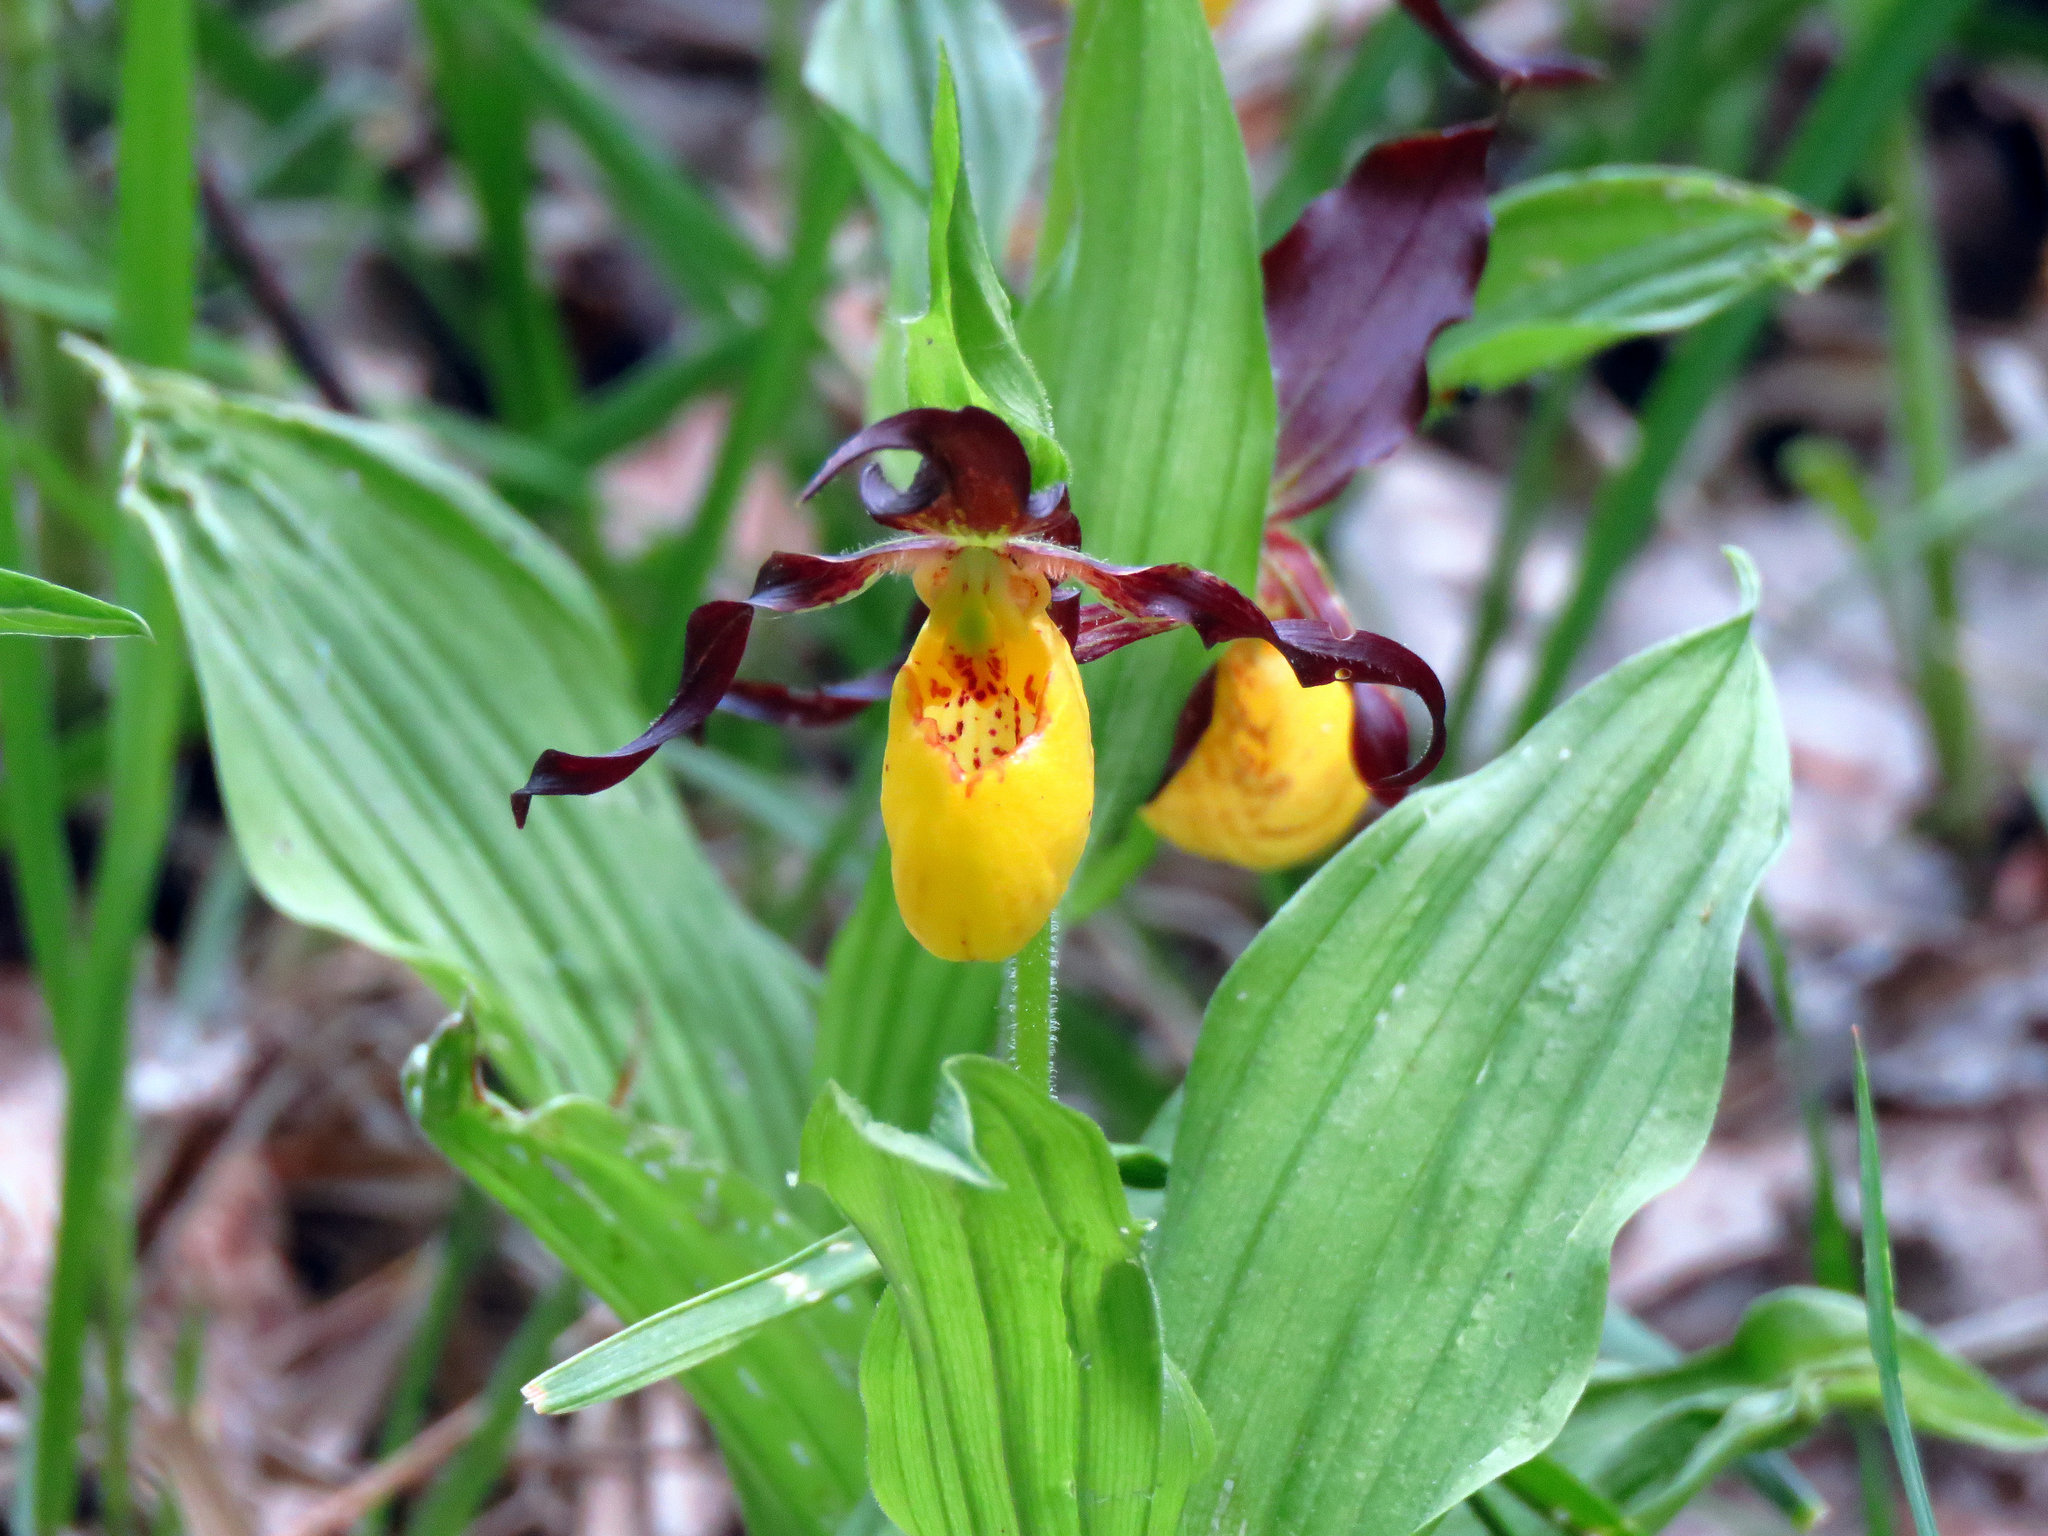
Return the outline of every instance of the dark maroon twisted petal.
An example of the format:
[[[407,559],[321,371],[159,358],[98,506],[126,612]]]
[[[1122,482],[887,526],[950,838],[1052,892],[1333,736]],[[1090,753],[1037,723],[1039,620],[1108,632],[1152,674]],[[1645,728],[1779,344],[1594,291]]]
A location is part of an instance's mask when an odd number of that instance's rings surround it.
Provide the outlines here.
[[[900,568],[916,555],[951,548],[946,539],[924,538],[895,541],[845,556],[776,553],[759,569],[753,594],[745,601],[716,600],[699,605],[687,621],[683,670],[676,693],[662,714],[637,738],[610,752],[586,755],[549,749],[539,754],[527,783],[510,794],[515,823],[523,828],[533,796],[592,794],[614,786],[639,769],[662,745],[698,728],[730,693],[738,692],[736,713],[821,725],[844,719],[888,692],[862,694],[874,685],[872,676],[807,694],[762,683],[735,684],[756,610],[787,613],[832,605],[857,595],[884,573]]]
[[[1445,326],[1468,315],[1485,262],[1490,225],[1484,171],[1493,129],[1476,125],[1384,143],[1371,151],[1342,185],[1315,201],[1263,258],[1266,321],[1281,416],[1271,516],[1296,517],[1332,499],[1359,468],[1383,458],[1411,436],[1429,403],[1425,360],[1432,341]]]
[[[1218,674],[1214,666],[1206,669],[1195,685],[1178,716],[1170,750],[1154,793],[1155,797],[1162,792],[1188,761],[1213,720]]]
[[[1179,627],[1180,621],[1172,619],[1152,619],[1131,617],[1106,604],[1090,603],[1079,607],[1076,636],[1070,642],[1078,664],[1084,665],[1119,650],[1132,643]]]
[[[937,533],[1017,534],[1078,543],[1078,527],[1066,505],[1063,486],[1032,495],[1029,455],[1013,429],[997,414],[972,406],[957,410],[919,407],[873,423],[838,448],[801,493],[806,500],[855,462],[882,450],[904,450],[920,454],[922,462],[910,485],[899,492],[872,462],[863,471],[858,485],[862,501],[871,518],[892,529]]]
[[[1399,0],[1404,10],[1443,47],[1457,68],[1475,82],[1506,92],[1529,88],[1542,89],[1591,83],[1604,78],[1604,71],[1594,62],[1566,55],[1527,59],[1496,59],[1481,50],[1438,0]]]
[[[1407,719],[1398,702],[1377,686],[1365,683],[1352,684],[1354,708],[1352,736],[1352,750],[1355,768],[1383,805],[1392,805],[1405,796],[1410,780],[1399,779],[1408,760],[1411,742]]]
[[[1207,646],[1238,639],[1261,639],[1281,652],[1305,687],[1342,681],[1385,684],[1417,694],[1429,712],[1433,731],[1425,752],[1411,765],[1366,780],[1375,793],[1416,784],[1434,768],[1444,749],[1445,697],[1441,682],[1425,661],[1392,639],[1362,630],[1340,635],[1318,620],[1305,619],[1272,620],[1235,587],[1210,573],[1181,564],[1126,568],[1049,545],[1017,543],[1010,552],[1053,579],[1083,582],[1129,619],[1147,622],[1120,627],[1106,620],[1091,626],[1084,608],[1081,643],[1075,647],[1077,659],[1093,660],[1131,642],[1179,624],[1194,628]]]

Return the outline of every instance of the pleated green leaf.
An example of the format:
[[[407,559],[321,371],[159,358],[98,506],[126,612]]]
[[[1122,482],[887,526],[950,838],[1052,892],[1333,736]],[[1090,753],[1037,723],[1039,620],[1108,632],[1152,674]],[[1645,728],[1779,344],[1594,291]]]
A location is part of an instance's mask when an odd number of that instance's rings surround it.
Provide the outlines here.
[[[887,847],[879,848],[855,909],[835,937],[827,961],[813,1065],[814,1086],[836,1082],[880,1119],[898,1125],[926,1124],[934,1112],[941,1064],[951,1056],[992,1050],[998,1031],[997,1009],[1003,983],[1001,964],[952,962],[932,955],[907,931],[895,902]]]
[[[189,637],[229,816],[253,880],[280,911],[411,962],[453,998],[474,989],[490,1056],[527,1102],[566,1089],[607,1096],[632,1061],[635,1106],[690,1133],[701,1156],[730,1163],[772,1189],[792,1165],[805,1101],[811,976],[798,960],[742,912],[705,861],[663,776],[649,773],[598,798],[547,803],[517,832],[506,800],[543,746],[599,750],[630,738],[639,727],[618,646],[595,596],[569,562],[481,487],[389,430],[317,411],[223,396],[178,376],[147,372],[90,354],[134,439],[127,504],[144,519],[163,557]]]
[[[1044,389],[1017,339],[1009,296],[990,259],[975,217],[972,191],[962,174],[961,137],[957,97],[949,62],[942,56],[932,129],[928,299],[926,310],[903,326],[907,404],[952,409],[976,405],[1002,416],[1022,439],[1031,460],[1034,485],[1042,487],[1067,479],[1069,465],[1057,442]]]
[[[886,228],[893,260],[910,286],[897,292],[904,313],[923,301],[917,285],[932,172],[930,151],[941,49],[951,63],[960,99],[962,149],[987,248],[1000,253],[1029,182],[1041,131],[1043,100],[1034,70],[1011,24],[997,0],[831,0],[818,12],[804,66],[805,85],[833,114]]]
[[[1091,551],[1122,563],[1185,561],[1247,587],[1253,582],[1273,459],[1276,409],[1265,334],[1256,224],[1243,142],[1200,5],[1191,0],[1079,0],[1070,41],[1059,137],[1033,295],[1021,332],[1049,392],[1059,436],[1071,462],[1072,501]],[[1118,841],[1136,808],[1156,786],[1180,708],[1202,665],[1198,643],[1183,635],[1135,646],[1086,669],[1098,751],[1094,845],[1104,849]]]
[[[880,1507],[908,1536],[1044,1536],[1049,1533],[1173,1536],[1189,1482],[1209,1452],[1201,1408],[1164,1352],[1154,1294],[1110,1149],[1093,1121],[1038,1094],[1014,1071],[986,1057],[959,1057],[944,1067],[941,1110],[928,1137],[879,1123],[836,1086],[821,1096],[805,1129],[803,1174],[825,1189],[871,1245],[889,1283],[861,1357],[871,1482]]]
[[[24,573],[0,568],[0,634],[63,637],[108,637],[149,636],[150,630],[141,617],[128,609]]]
[[[823,1303],[879,1273],[879,1264],[851,1229],[826,1237],[763,1270],[693,1297],[639,1321],[543,1373],[524,1386],[524,1397],[540,1413],[563,1413],[616,1398],[726,1354],[768,1326],[799,1311]]]
[[[1443,332],[1431,351],[1430,376],[1434,389],[1497,388],[1576,361],[1625,338],[1686,329],[1769,287],[1785,285],[1804,292],[1824,281],[1880,234],[1881,221],[1841,222],[1809,208],[1786,193],[1701,171],[1627,165],[1551,175],[1511,189],[1493,200],[1496,229],[1472,317]]]
[[[1729,1342],[1668,1366],[1632,1369],[1603,1363],[1549,1454],[1623,1508],[1632,1526],[1646,1536],[1668,1524],[1687,1503],[1744,1455],[1794,1444],[1812,1432],[1826,1415],[1846,1409],[1874,1411],[1881,1405],[1880,1374],[1871,1350],[1864,1305],[1852,1295],[1810,1288],[1789,1288],[1753,1302]],[[1912,1318],[1899,1318],[1898,1357],[1904,1407],[1915,1429],[1999,1452],[2026,1453],[2048,1447],[2048,1421],[2020,1406],[1975,1368],[1949,1355]],[[1513,1523],[1532,1536],[1546,1528],[1531,1516]]]
[[[1335,857],[1278,915],[1217,988],[1188,1080],[1160,1242],[1168,1333],[1217,1429],[1218,1462],[1189,1501],[1193,1528],[1310,1536],[1415,1530],[1552,1440],[1590,1373],[1600,1337],[1609,1246],[1626,1216],[1681,1175],[1704,1145],[1725,1064],[1736,946],[1752,890],[1783,839],[1789,790],[1786,751],[1771,689],[1749,634],[1754,572],[1738,557],[1751,600],[1738,617],[1646,652],[1598,680],[1482,773],[1406,800]]]
[[[459,1016],[416,1051],[406,1070],[406,1094],[413,1115],[442,1152],[537,1236],[625,1322],[647,1318],[686,1298],[779,1263],[819,1235],[752,1182],[695,1156],[688,1138],[630,1121],[594,1098],[567,1095],[522,1114],[481,1089],[473,1024]],[[855,1356],[870,1309],[864,1297],[844,1292],[695,1365],[684,1384],[710,1419],[752,1532],[829,1533],[854,1509],[864,1490],[861,1417],[854,1386]]]

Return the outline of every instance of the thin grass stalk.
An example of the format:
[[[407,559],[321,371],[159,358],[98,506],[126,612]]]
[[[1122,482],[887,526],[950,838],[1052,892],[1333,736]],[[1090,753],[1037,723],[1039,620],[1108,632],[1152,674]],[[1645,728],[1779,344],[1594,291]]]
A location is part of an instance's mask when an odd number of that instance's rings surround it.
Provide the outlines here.
[[[1517,582],[1529,546],[1554,493],[1556,456],[1574,397],[1583,380],[1584,370],[1573,368],[1540,384],[1520,441],[1503,500],[1503,509],[1486,578],[1474,608],[1473,630],[1447,723],[1448,746],[1439,773],[1445,779],[1456,777],[1469,754],[1469,723],[1494,653],[1510,625]]]
[[[1826,1110],[1812,1060],[1810,1043],[1800,1026],[1786,952],[1772,912],[1760,895],[1752,904],[1751,920],[1764,955],[1773,1008],[1807,1140],[1813,1208],[1809,1235],[1811,1267],[1816,1284],[1854,1294],[1860,1290],[1854,1244],[1842,1215],[1828,1138]]]
[[[1857,1116],[1865,1262],[1865,1294],[1871,1350],[1878,1370],[1883,1414],[1918,1536],[1938,1536],[1924,1473],[1904,1397],[1898,1354],[1895,1276],[1883,1202],[1879,1140],[1866,1057],[1859,1031],[1853,1035],[1854,1087]]]
[[[183,683],[182,638],[164,578],[140,531],[124,524],[115,534],[118,597],[149,620],[157,641],[117,649],[110,731],[111,811],[104,837],[78,994],[78,1041],[70,1061],[58,1230],[44,1330],[44,1375],[38,1406],[30,1504],[35,1531],[46,1536],[70,1524],[77,1500],[77,1438],[83,1417],[84,1337],[89,1305],[132,1260],[127,1223],[108,1254],[108,1214],[127,1208],[123,1149],[129,994],[134,955],[154,890],[168,824]],[[118,152],[116,270],[117,344],[141,362],[176,367],[187,358],[196,306],[197,207],[193,109],[194,41],[191,0],[130,0],[125,16]],[[122,1308],[107,1309],[110,1363],[124,1361]],[[106,1382],[110,1400],[126,1390],[116,1376]],[[105,1470],[109,1480],[126,1476],[118,1464]]]
[[[405,1528],[406,1536],[460,1536],[480,1512],[486,1497],[504,1473],[520,1415],[526,1410],[521,1387],[548,1366],[554,1340],[577,1319],[581,1310],[582,1287],[573,1276],[565,1276],[537,1300],[496,1361],[481,1399],[483,1414],[473,1433],[418,1502]]]
[[[427,1425],[430,1393],[469,1280],[489,1248],[492,1236],[490,1205],[471,1183],[464,1181],[440,1241],[432,1290],[409,1339],[379,1436],[376,1458],[381,1462],[397,1454]],[[356,1526],[359,1536],[378,1536],[392,1527],[390,1504],[380,1504],[365,1514]]]
[[[1954,472],[1961,433],[1961,414],[1952,329],[1933,216],[1924,145],[1916,116],[1906,112],[1896,122],[1880,155],[1882,178],[1893,222],[1882,265],[1894,367],[1897,417],[1914,505],[1925,505],[1941,491]],[[1907,659],[1943,780],[1932,820],[1948,837],[1967,842],[1982,836],[1989,816],[1990,775],[1961,652],[1961,613],[1955,539],[1933,538],[1924,543],[1920,576],[1925,589],[1924,613],[1914,635],[1915,653]]]
[[[486,297],[482,352],[497,412],[512,428],[537,434],[565,416],[574,394],[568,349],[553,302],[536,279],[525,225],[532,177],[528,156],[528,109],[524,77],[499,35],[458,0],[421,0],[418,9],[433,60],[436,90],[454,146],[467,174],[482,218]]]
[[[1752,904],[1751,921],[1764,953],[1773,1006],[1808,1145],[1812,1206],[1809,1229],[1809,1252],[1812,1275],[1817,1285],[1855,1295],[1863,1290],[1856,1240],[1843,1217],[1827,1131],[1827,1114],[1809,1040],[1801,1027],[1782,938],[1767,902],[1759,895]],[[1890,1536],[1890,1496],[1882,1440],[1876,1423],[1865,1413],[1848,1414],[1869,1536]],[[1872,1523],[1869,1511],[1874,1507],[1882,1513],[1883,1524]]]
[[[1053,919],[1005,967],[1005,989],[1008,1005],[1013,1063],[1025,1080],[1051,1097],[1053,1093],[1057,1024],[1057,918]]]
[[[69,1054],[75,1030],[72,1000],[77,892],[64,827],[63,772],[56,731],[49,641],[19,635],[0,639],[0,729],[5,741],[3,791],[11,841],[13,874],[31,955],[61,1053]],[[16,490],[12,430],[0,415],[0,495],[6,503],[0,522],[0,568],[32,570]]]

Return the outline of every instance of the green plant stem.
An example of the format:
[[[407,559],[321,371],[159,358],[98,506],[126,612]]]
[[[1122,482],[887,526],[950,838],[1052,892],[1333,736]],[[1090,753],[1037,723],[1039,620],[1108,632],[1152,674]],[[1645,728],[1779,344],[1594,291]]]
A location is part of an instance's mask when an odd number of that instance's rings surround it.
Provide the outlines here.
[[[1707,407],[1740,368],[1769,314],[1768,301],[1753,301],[1725,313],[1685,338],[1661,372],[1642,413],[1639,447],[1630,464],[1601,487],[1585,534],[1575,587],[1544,640],[1536,669],[1515,721],[1516,737],[1549,711],[1603,614],[1615,581],[1654,531],[1661,493]],[[1892,0],[1892,4],[1857,37],[1809,110],[1772,178],[1788,191],[1816,205],[1833,206],[1861,164],[1866,148],[1893,118],[1972,0]]]
[[[1800,1027],[1785,948],[1771,909],[1760,895],[1752,903],[1751,920],[1765,957],[1773,1007],[1794,1085],[1808,1146],[1813,1206],[1810,1231],[1810,1258],[1816,1284],[1854,1294],[1860,1289],[1853,1243],[1841,1211],[1827,1133],[1826,1109],[1813,1067],[1809,1042]]]
[[[1016,957],[1007,963],[1005,982],[1010,1008],[1013,1061],[1019,1073],[1050,1096],[1053,1092],[1056,1021],[1057,918],[1050,920]]]
[[[125,9],[118,147],[119,164],[115,273],[116,305],[115,344],[124,354],[157,367],[183,367],[187,362],[196,307],[198,214],[193,103],[195,32],[190,0],[129,0]]]
[[[19,636],[0,639],[0,729],[5,741],[4,790],[15,879],[31,952],[60,1051],[69,1056],[74,1031],[72,997],[77,892],[64,830],[63,773],[56,732],[49,641]],[[30,569],[16,496],[11,429],[0,418],[0,495],[7,502],[0,518],[0,567]]]
[[[1475,607],[1473,632],[1453,700],[1447,727],[1448,745],[1439,774],[1445,779],[1455,777],[1470,748],[1467,729],[1493,655],[1512,618],[1515,587],[1526,552],[1554,491],[1556,458],[1572,400],[1583,379],[1583,370],[1574,368],[1545,381],[1538,387],[1529,419],[1524,428],[1503,500],[1502,516],[1485,581]]]
[[[1916,117],[1908,111],[1896,120],[1880,154],[1881,176],[1893,222],[1882,265],[1893,356],[1898,423],[1914,505],[1925,505],[1943,489],[1953,475],[1961,433],[1961,411],[1954,359],[1954,341],[1933,216],[1924,145]],[[1942,792],[1933,815],[1936,826],[1953,839],[1968,841],[1983,835],[1989,815],[1990,777],[1961,651],[1961,609],[1956,572],[1957,542],[1951,538],[1928,539],[1920,563],[1925,592],[1924,615],[1914,634],[1915,654],[1907,657],[1942,777]]]
[[[1865,1293],[1872,1353],[1877,1365],[1884,1417],[1918,1536],[1938,1536],[1925,1478],[1904,1397],[1898,1360],[1895,1276],[1883,1205],[1879,1141],[1868,1067],[1859,1032],[1853,1038],[1865,1263]]]

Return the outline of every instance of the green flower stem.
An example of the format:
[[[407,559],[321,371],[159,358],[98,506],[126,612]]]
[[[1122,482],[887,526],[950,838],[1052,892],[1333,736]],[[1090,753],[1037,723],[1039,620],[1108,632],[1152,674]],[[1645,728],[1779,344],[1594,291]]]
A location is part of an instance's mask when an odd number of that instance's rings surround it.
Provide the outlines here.
[[[1891,332],[1899,433],[1905,452],[1913,504],[1923,505],[1945,486],[1953,472],[1962,429],[1953,335],[1934,224],[1922,134],[1912,113],[1896,121],[1880,154],[1880,171],[1893,223],[1883,262],[1886,303]],[[1942,776],[1942,794],[1933,814],[1936,827],[1952,839],[1967,842],[1982,836],[1988,816],[1991,781],[1961,653],[1961,608],[1957,582],[1955,540],[1939,539],[1925,542],[1921,573],[1925,591],[1924,614],[1914,636],[1914,654],[1907,658]]]
[[[1052,919],[1005,968],[1006,992],[1010,1007],[1013,1061],[1019,1073],[1049,1096],[1053,1093],[1056,1025],[1057,919]]]

